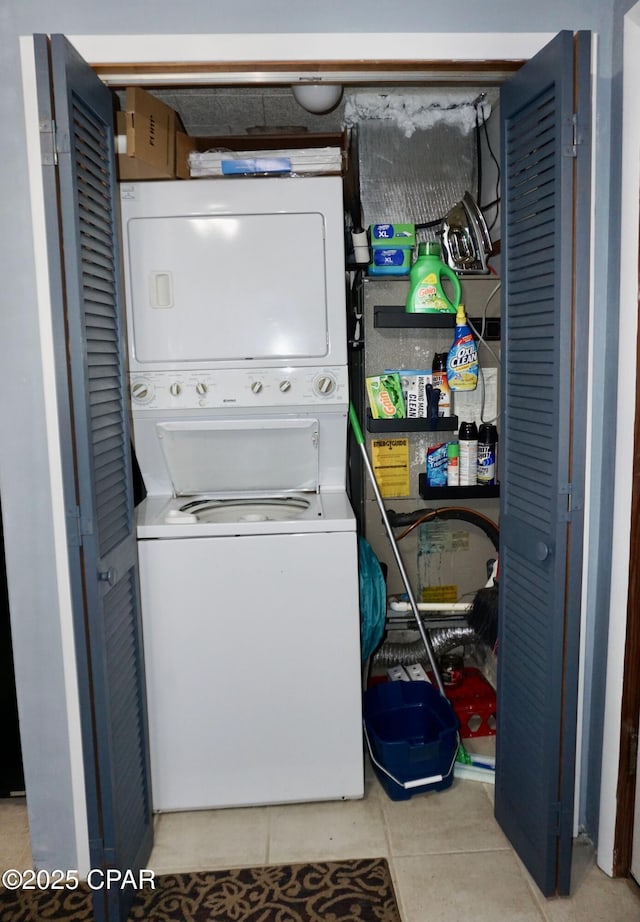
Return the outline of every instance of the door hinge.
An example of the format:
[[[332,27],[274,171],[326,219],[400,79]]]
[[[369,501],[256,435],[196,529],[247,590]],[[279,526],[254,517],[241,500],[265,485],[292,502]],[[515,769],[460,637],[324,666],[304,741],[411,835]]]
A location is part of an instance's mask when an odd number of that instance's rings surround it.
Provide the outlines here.
[[[67,528],[67,542],[69,547],[78,547],[82,545],[82,540],[80,526],[80,514],[79,507],[76,507],[72,510],[67,512],[66,518]]]
[[[43,120],[40,124],[39,131],[40,129],[41,157],[42,165],[50,165],[57,166],[58,161],[55,136],[56,132],[55,120]]]
[[[560,488],[559,495],[561,496],[566,496],[566,504],[565,508],[560,510],[559,517],[559,521],[572,522],[573,504],[573,485],[570,483]]]
[[[550,805],[549,820],[550,832],[552,836],[559,837],[560,835],[561,807],[560,802],[555,802]]]
[[[70,153],[70,141],[68,132],[61,132],[54,120],[43,120],[40,124],[41,150],[42,165],[58,166],[58,155],[62,153]]]
[[[82,546],[84,536],[92,534],[91,522],[81,515],[79,507],[76,507],[72,510],[68,511],[66,516],[67,528],[67,542],[69,547],[78,547]]]
[[[101,868],[104,864],[104,843],[102,838],[95,838],[89,840],[89,851],[91,866],[93,868]]]
[[[116,867],[116,850],[112,847],[110,848],[104,848],[104,858],[106,863],[111,866]]]
[[[578,134],[578,126],[577,113],[573,113],[566,121],[567,130],[566,135],[568,142],[563,145],[563,156],[576,158],[578,145],[581,141]]]

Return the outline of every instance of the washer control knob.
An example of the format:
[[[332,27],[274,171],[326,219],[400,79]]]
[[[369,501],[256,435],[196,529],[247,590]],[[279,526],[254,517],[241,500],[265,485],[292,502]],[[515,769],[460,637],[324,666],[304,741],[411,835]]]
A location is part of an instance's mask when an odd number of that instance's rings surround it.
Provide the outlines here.
[[[327,374],[319,376],[316,380],[315,383],[317,393],[321,396],[329,396],[336,390],[336,382],[334,376]]]
[[[195,386],[196,393],[201,396],[207,395],[208,390],[208,385],[204,382],[197,382]]]
[[[261,381],[253,381],[251,384],[251,390],[254,394],[258,394],[262,391],[263,387],[263,385]]]
[[[170,394],[175,397],[179,396],[182,391],[182,387],[180,383],[175,382],[170,385],[169,390]]]
[[[291,383],[289,380],[285,379],[286,380],[282,380],[279,384],[279,390],[283,393],[287,393],[291,388]]]
[[[138,402],[145,402],[151,399],[153,395],[153,387],[146,381],[140,380],[133,383],[131,390],[131,394],[133,399]]]

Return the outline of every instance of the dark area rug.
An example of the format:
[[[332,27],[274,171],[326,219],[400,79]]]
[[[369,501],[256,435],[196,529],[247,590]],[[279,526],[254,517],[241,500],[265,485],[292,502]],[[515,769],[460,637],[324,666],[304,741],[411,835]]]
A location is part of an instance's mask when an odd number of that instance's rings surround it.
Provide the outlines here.
[[[378,858],[263,867],[157,876],[155,889],[146,888],[135,896],[128,922],[266,922],[401,922],[387,860]],[[8,891],[0,888],[0,922],[92,922],[91,895],[86,885],[75,891]]]

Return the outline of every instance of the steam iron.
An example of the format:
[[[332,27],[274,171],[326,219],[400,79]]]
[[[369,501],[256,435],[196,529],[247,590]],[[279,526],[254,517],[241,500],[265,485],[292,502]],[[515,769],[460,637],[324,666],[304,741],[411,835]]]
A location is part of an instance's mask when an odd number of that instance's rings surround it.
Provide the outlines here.
[[[443,220],[440,231],[442,242],[442,253],[444,261],[457,273],[484,274],[489,272],[487,257],[492,253],[492,243],[485,220],[477,204],[469,192],[465,192],[462,200],[456,203]]]

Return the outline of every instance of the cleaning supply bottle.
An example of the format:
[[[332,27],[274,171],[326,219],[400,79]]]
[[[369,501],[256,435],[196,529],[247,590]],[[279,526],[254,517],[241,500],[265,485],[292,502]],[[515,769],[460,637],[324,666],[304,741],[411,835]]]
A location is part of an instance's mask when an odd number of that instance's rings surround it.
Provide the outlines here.
[[[447,486],[459,486],[460,482],[460,455],[459,444],[455,442],[449,442],[447,446]]]
[[[459,486],[476,486],[477,480],[478,429],[475,422],[460,422],[458,434],[459,444]]]
[[[451,394],[448,382],[447,373],[447,352],[441,353],[434,353],[432,365],[432,374],[431,379],[432,387],[439,389],[438,417],[450,417],[452,412],[451,403]]]
[[[497,459],[496,455],[497,439],[498,439],[496,426],[488,424],[481,424],[479,428],[478,439],[477,470],[477,480],[478,484],[487,485],[495,485],[497,482]]]
[[[447,362],[447,375],[450,391],[467,391],[476,389],[478,378],[478,358],[476,344],[471,330],[467,323],[464,305],[459,303],[457,311],[453,345],[448,353]]]
[[[455,313],[461,297],[461,288],[459,280],[454,271],[440,259],[440,246],[437,242],[419,243],[416,261],[411,268],[409,290],[406,301],[405,310],[410,313]],[[443,278],[450,282],[453,292],[453,301],[448,298],[442,286]]]

